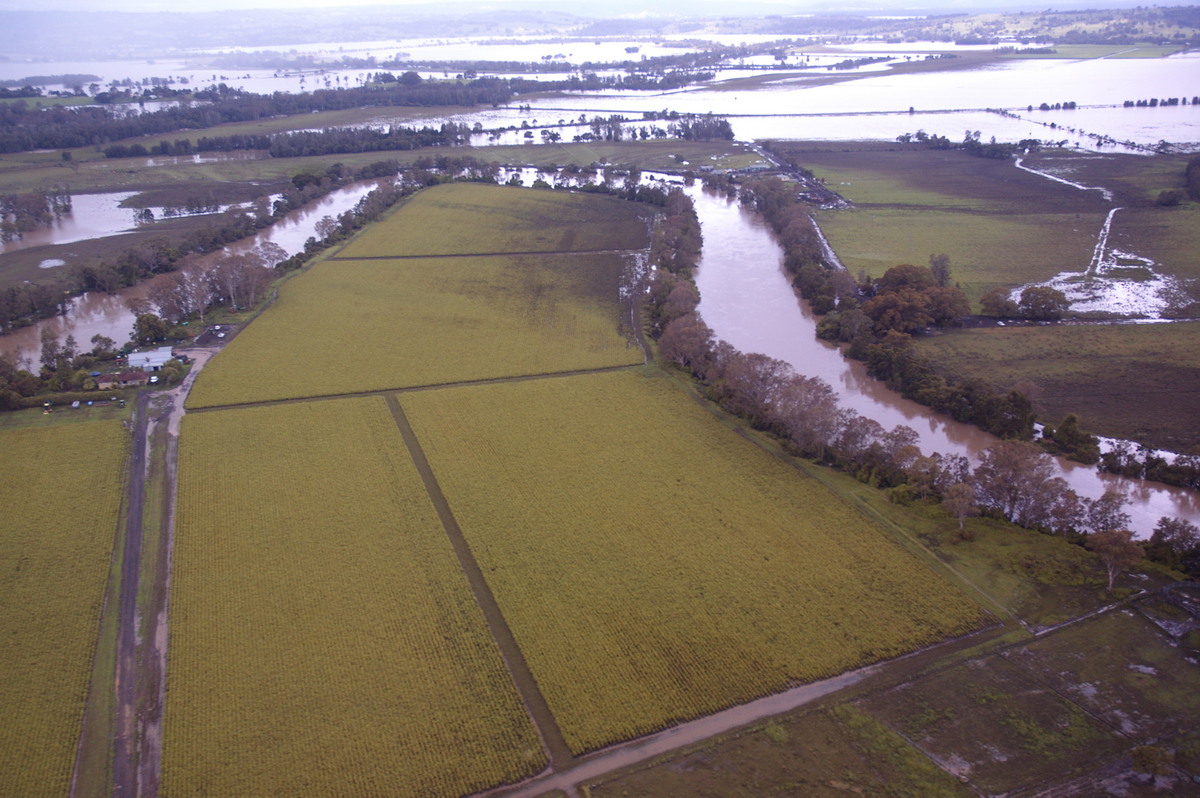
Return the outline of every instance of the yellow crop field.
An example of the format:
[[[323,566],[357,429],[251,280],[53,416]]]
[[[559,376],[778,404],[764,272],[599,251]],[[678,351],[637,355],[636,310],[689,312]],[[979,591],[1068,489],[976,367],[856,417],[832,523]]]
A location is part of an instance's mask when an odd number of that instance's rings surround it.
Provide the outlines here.
[[[407,393],[399,397],[471,547],[571,747],[579,753],[799,684],[817,680],[978,627],[987,617],[974,602],[815,481],[733,433],[653,370],[641,370]]]
[[[0,793],[13,796],[66,795],[69,791],[93,654],[120,509],[127,435],[120,421],[103,421],[0,431],[0,548],[0,769]]]
[[[348,258],[529,252],[570,252],[641,249],[649,246],[649,207],[606,196],[466,183],[445,184],[420,192],[396,214],[357,237],[337,255]]]
[[[642,351],[622,331],[619,286],[625,260],[615,255],[578,255],[569,257],[527,256],[329,262],[287,284],[277,304],[231,342],[205,369],[189,399],[189,406],[201,407],[310,396],[325,396],[374,390],[639,363]]]
[[[383,398],[371,397],[223,411],[186,417],[181,438],[179,507],[171,602],[170,653],[164,735],[163,788],[164,795],[455,796],[523,777],[544,767],[544,754]]]

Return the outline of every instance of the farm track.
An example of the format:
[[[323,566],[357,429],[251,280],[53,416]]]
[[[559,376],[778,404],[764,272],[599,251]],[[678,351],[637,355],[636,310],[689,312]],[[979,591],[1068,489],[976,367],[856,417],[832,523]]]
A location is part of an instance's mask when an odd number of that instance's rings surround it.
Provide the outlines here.
[[[556,771],[567,767],[573,762],[573,755],[551,710],[535,679],[523,654],[508,625],[456,519],[416,436],[395,395],[390,393],[386,398],[388,407],[459,561],[460,565],[524,704],[541,738],[552,769]]]

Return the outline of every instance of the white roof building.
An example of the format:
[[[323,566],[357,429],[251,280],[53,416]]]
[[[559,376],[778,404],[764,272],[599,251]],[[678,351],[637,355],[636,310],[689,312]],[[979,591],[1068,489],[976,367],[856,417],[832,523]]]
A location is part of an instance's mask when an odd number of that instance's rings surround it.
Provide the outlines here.
[[[159,371],[172,357],[172,346],[165,346],[146,352],[133,352],[128,355],[128,365],[130,369],[149,371]]]

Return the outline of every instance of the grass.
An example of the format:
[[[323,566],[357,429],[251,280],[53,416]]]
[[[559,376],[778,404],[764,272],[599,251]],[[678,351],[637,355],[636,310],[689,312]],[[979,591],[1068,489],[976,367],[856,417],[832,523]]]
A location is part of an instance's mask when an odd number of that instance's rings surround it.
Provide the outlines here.
[[[1022,647],[1011,659],[1135,741],[1169,740],[1194,724],[1200,713],[1200,672],[1178,647],[1170,645],[1158,629],[1130,609],[1094,618]]]
[[[833,708],[786,716],[728,738],[670,758],[664,763],[605,778],[590,787],[590,795],[597,797],[640,795],[718,795],[733,798],[757,798],[764,795],[798,795],[827,798],[856,794],[893,798],[905,796],[954,797],[974,794],[895,733],[853,705],[844,704]]]
[[[1134,440],[1174,451],[1188,451],[1200,445],[1200,434],[1194,422],[1200,413],[1200,322],[1147,325],[1019,327],[960,330],[918,339],[918,347],[946,373],[958,379],[981,378],[1007,390],[1022,381],[1035,383],[1038,404],[1046,421],[1056,424],[1069,412],[1078,413],[1086,430],[1106,436]]]
[[[89,682],[120,502],[127,435],[121,423],[106,422],[3,429],[0,440],[5,455],[1,471],[4,511],[0,516],[0,538],[3,542],[0,588],[0,635],[6,641],[0,667],[0,768],[4,775],[4,790],[13,795],[59,795],[68,793]]]
[[[950,772],[967,778],[976,788],[992,795],[1085,772],[1124,747],[1124,742],[1110,730],[1002,658],[995,656],[961,665],[857,702],[859,708],[896,729],[901,729],[911,741]]]
[[[954,151],[925,150],[875,143],[832,150],[828,145],[780,144],[777,149],[826,180],[829,186],[855,204],[853,210],[820,212],[817,218],[835,250],[850,270],[878,276],[892,266],[904,263],[927,264],[931,253],[944,253],[951,257],[952,277],[974,302],[992,288],[1048,279],[1061,271],[1086,269],[1108,208],[1098,192],[1085,192],[1015,169],[1009,162],[978,158]]]
[[[181,442],[179,523],[173,573],[168,700],[165,712],[163,788],[164,795],[279,795],[284,794],[454,796],[538,772],[545,763],[541,748],[382,397],[230,411],[187,417]]]
[[[985,621],[981,610],[946,581],[818,483],[732,433],[652,371],[637,371],[407,393],[400,397],[448,500],[572,749],[583,752],[789,687],[822,678],[975,628]]]
[[[205,369],[188,401],[197,407],[309,396],[317,396],[641,363],[642,353],[622,331],[621,281],[628,259],[613,254],[564,254],[326,261],[283,286],[275,306],[238,336]],[[639,208],[612,204],[611,198],[481,186],[446,186],[450,189],[425,192],[351,246],[353,252],[403,254],[406,240],[391,231],[408,230],[413,250],[486,248],[485,239],[467,231],[474,223],[472,198],[496,208],[509,201],[548,214],[556,207],[574,215],[589,207],[600,211],[595,230],[585,235],[586,245],[645,244],[644,238],[629,240],[626,231],[644,231]],[[534,241],[509,237],[510,248],[538,247]],[[504,218],[497,214],[479,227],[498,230]],[[410,212],[430,228],[428,235],[407,221]],[[441,197],[454,198],[457,203],[427,207]],[[550,245],[567,246],[565,229]],[[621,236],[604,236],[603,229],[622,231]],[[464,230],[462,242],[454,240],[457,230]]]

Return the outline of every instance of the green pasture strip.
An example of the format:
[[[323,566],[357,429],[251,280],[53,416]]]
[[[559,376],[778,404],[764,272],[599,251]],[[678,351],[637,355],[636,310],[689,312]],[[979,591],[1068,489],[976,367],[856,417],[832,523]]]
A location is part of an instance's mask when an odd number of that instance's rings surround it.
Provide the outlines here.
[[[1090,45],[1066,45],[1062,44],[1048,45],[1054,52],[1050,53],[1022,52],[1019,48],[1016,52],[998,54],[1000,58],[1012,60],[1050,60],[1116,58],[1162,58],[1185,50],[1185,45],[1159,45],[1139,43],[1137,44],[1115,45],[1102,44]]]
[[[931,254],[947,254],[951,260],[951,281],[962,289],[973,304],[994,287],[1012,288],[1026,283],[1045,281],[1063,271],[1084,271],[1089,263],[1104,216],[1100,214],[1045,213],[1018,215],[990,215],[928,209],[859,207],[854,209],[818,213],[818,223],[841,260],[854,275],[861,270],[876,278],[893,266],[903,264],[927,265]]]
[[[0,636],[5,642],[0,663],[0,765],[5,792],[14,796],[65,795],[69,790],[97,638],[99,622],[121,502],[127,435],[121,423],[111,421],[32,428],[11,428],[0,431],[0,448],[5,454],[0,470],[0,538],[3,542],[0,566]]]
[[[530,775],[544,767],[544,755],[414,466],[381,396],[368,398],[227,411],[186,418],[181,442],[178,528],[175,540],[163,773],[163,795],[328,795],[458,796]]]
[[[988,794],[1004,793],[1021,787],[1063,780],[1092,770],[1124,748],[1124,740],[1081,708],[1002,657],[992,656],[942,671],[857,702],[860,708],[906,736],[932,758],[963,774],[976,789]]]
[[[290,158],[253,157],[195,163],[189,158],[159,158],[150,166],[145,158],[106,159],[93,148],[72,149],[73,162],[63,162],[58,151],[17,153],[0,158],[0,192],[30,192],[49,185],[66,184],[75,192],[108,190],[112,191],[192,184],[200,186],[217,182],[259,182],[288,179],[302,172],[320,174],[337,162],[351,170],[386,159],[406,165],[425,158],[470,156],[488,162],[529,166],[602,165],[624,168],[675,171],[707,165],[717,168],[736,168],[765,163],[761,157],[746,145],[733,142],[692,142],[678,140],[572,143],[475,147],[432,147],[415,150],[336,154]],[[251,153],[231,153],[238,157]]]
[[[949,376],[961,381],[978,377],[1006,390],[1023,381],[1034,383],[1045,421],[1056,425],[1070,411],[1079,415],[1086,430],[1107,436],[1135,440],[1182,452],[1200,443],[1195,421],[1200,417],[1200,321],[1141,325],[1065,325],[957,330],[917,339],[918,347]]]
[[[516,252],[558,252],[641,249],[649,245],[648,208],[616,198],[467,183],[442,185],[419,193],[384,223],[375,225],[344,247],[336,256],[343,258],[434,255],[496,254]]]
[[[818,483],[731,431],[651,369],[401,394],[401,400],[453,511],[572,749],[581,752],[652,731],[798,684],[819,679],[976,628],[986,620],[980,607]]]
[[[207,365],[189,398],[189,407],[202,407],[291,398],[331,395],[641,363],[641,350],[619,329],[623,321],[619,295],[620,278],[627,259],[613,255],[561,255],[349,261],[327,261],[281,287],[279,300]]]

